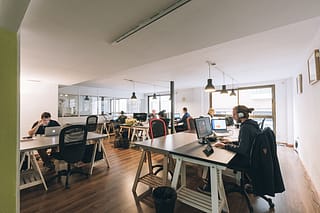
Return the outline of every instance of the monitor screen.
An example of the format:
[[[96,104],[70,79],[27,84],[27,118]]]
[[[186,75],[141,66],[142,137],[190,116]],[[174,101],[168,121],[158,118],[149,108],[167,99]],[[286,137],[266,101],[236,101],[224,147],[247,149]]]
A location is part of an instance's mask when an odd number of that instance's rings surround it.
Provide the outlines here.
[[[212,119],[212,129],[215,130],[222,130],[227,129],[226,120],[224,119]]]
[[[180,119],[180,113],[174,113],[174,119]]]
[[[197,135],[199,139],[204,138],[212,134],[212,130],[210,124],[210,118],[208,117],[203,117],[201,118],[195,118],[195,124]]]
[[[137,120],[141,122],[145,122],[147,119],[147,113],[133,113],[133,118],[135,118]]]

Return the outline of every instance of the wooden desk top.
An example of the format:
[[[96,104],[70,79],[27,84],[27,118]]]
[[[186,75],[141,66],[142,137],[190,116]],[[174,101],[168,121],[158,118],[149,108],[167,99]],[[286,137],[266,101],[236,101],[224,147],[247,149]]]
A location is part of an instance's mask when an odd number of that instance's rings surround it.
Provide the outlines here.
[[[185,145],[189,143],[193,142],[197,140],[197,136],[194,134],[190,133],[180,132],[181,133],[171,134],[166,136],[139,142],[135,142],[136,145],[146,149],[154,150],[158,152],[169,152],[177,148]]]
[[[26,141],[20,141],[20,151],[27,151],[39,149],[46,148],[54,147],[59,145],[59,136],[51,136],[47,137],[43,136],[36,136],[34,139]],[[96,140],[101,139],[107,137],[107,135],[105,134],[100,134],[92,132],[88,132],[87,139],[88,140]]]

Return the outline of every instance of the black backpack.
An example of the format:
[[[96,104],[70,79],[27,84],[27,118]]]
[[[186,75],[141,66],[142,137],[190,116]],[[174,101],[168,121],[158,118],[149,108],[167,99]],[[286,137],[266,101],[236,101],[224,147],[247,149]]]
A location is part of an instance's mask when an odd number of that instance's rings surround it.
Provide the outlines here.
[[[120,133],[117,133],[116,136],[114,143],[114,148],[125,148],[125,149],[129,148],[130,142],[129,143],[128,131],[125,130]]]

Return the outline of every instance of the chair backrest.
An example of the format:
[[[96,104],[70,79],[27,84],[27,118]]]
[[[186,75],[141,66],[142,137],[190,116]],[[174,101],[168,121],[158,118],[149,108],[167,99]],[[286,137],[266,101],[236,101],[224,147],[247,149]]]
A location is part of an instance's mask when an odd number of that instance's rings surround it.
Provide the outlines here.
[[[229,117],[224,118],[226,119],[226,124],[227,126],[231,126],[235,124],[234,123],[233,117],[227,116]]]
[[[149,124],[149,129],[150,137],[151,139],[167,135],[167,128],[165,123],[162,119],[152,118],[154,119],[150,119]]]
[[[264,117],[261,122],[259,123],[259,127],[262,131],[264,129],[264,125],[265,119]]]
[[[92,132],[96,131],[97,127],[98,120],[98,116],[94,115],[91,115],[87,117],[86,122],[86,127],[88,132]]]
[[[61,130],[59,137],[59,151],[63,159],[64,160],[69,163],[74,163],[79,161],[82,160],[83,156],[85,152],[85,149],[87,137],[87,133],[86,126],[84,125],[73,125],[65,127]]]
[[[187,118],[187,124],[188,130],[195,130],[195,121],[194,120],[191,116]]]

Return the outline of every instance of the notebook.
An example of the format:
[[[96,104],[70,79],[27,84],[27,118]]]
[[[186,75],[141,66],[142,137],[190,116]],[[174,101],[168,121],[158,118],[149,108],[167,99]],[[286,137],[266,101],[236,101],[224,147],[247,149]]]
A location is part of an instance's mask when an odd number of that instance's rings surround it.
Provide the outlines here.
[[[61,127],[59,126],[56,126],[52,127],[47,127],[46,126],[44,135],[47,136],[56,136],[60,134]]]

